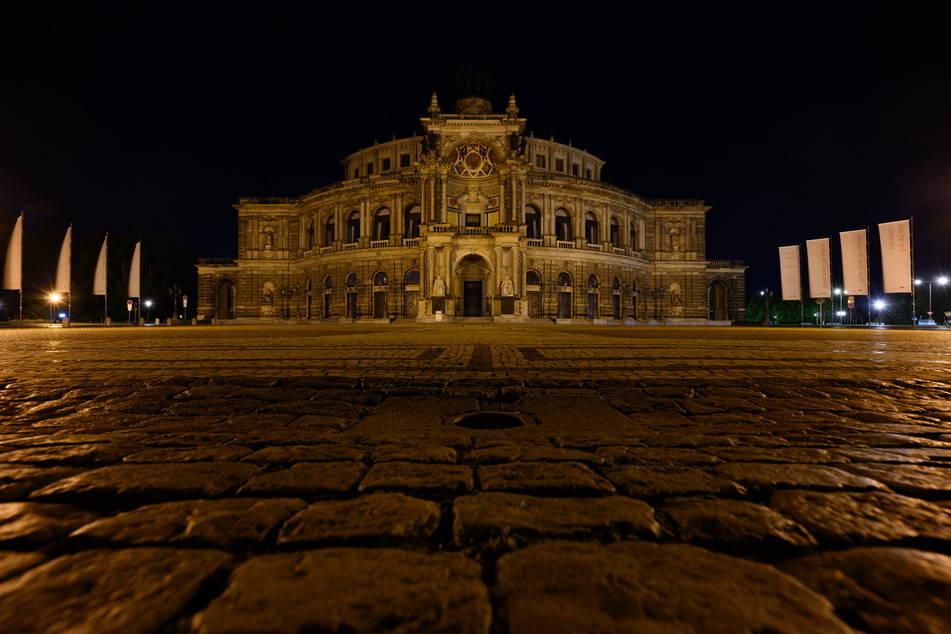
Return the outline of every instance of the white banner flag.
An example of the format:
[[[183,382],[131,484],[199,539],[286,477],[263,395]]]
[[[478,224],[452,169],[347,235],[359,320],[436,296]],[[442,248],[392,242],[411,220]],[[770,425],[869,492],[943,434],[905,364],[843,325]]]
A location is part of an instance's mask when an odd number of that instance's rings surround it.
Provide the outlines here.
[[[107,268],[108,236],[106,233],[98,258],[93,280],[93,295],[107,295]]]
[[[793,246],[779,247],[780,267],[783,300],[801,300],[800,248],[798,244]]]
[[[58,293],[70,294],[71,278],[71,239],[72,227],[71,224],[67,231],[62,244],[58,262],[55,283],[53,290]]]
[[[812,298],[831,298],[831,273],[830,242],[828,238],[806,240],[810,296]]]
[[[140,265],[140,256],[141,242],[138,242],[135,247],[130,268],[128,288],[128,297],[133,298],[140,298],[140,278],[141,274]]]
[[[869,295],[868,281],[867,230],[856,230],[854,231],[840,232],[844,286],[844,292],[848,295]]]
[[[21,213],[16,222],[8,244],[5,262],[3,284],[3,288],[11,290],[22,290],[22,268],[23,214]]]
[[[883,284],[885,293],[912,293],[910,234],[910,220],[899,221],[879,224],[883,272]]]

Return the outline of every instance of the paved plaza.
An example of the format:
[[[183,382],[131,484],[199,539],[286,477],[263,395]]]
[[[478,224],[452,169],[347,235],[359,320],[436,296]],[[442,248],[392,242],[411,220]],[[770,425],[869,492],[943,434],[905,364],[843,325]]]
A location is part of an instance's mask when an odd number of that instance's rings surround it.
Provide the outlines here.
[[[0,632],[467,632],[493,634],[543,632],[951,632],[951,331],[784,328],[696,328],[503,325],[476,323],[419,325],[2,328],[0,344]]]

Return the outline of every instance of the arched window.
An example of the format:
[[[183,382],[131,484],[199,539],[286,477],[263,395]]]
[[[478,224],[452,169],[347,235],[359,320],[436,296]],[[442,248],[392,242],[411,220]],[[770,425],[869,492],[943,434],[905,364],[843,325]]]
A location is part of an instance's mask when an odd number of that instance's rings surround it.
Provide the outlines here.
[[[386,286],[387,282],[387,276],[385,272],[379,271],[374,275],[373,282],[373,286]]]
[[[355,288],[357,284],[357,277],[355,273],[350,273],[346,279],[346,286],[349,288]]]
[[[593,274],[591,274],[588,279],[588,289],[595,290],[599,288],[599,280],[597,276]]]
[[[406,212],[405,219],[404,237],[409,239],[418,238],[420,234],[421,214],[421,205],[415,205]]]
[[[310,250],[314,248],[316,244],[316,228],[317,226],[316,221],[312,220],[309,224],[307,230],[304,241],[305,245],[305,250]]]
[[[598,222],[597,218],[593,212],[587,212],[585,216],[585,238],[588,242],[593,244],[598,243]]]
[[[360,236],[360,215],[358,211],[353,211],[348,215],[347,222],[347,243],[353,243],[357,242]]]
[[[540,215],[537,209],[531,206],[526,206],[524,209],[524,219],[526,226],[526,237],[529,239],[537,239],[541,238],[540,219]]]
[[[335,229],[334,218],[331,214],[326,220],[325,225],[324,246],[331,246],[335,239]]]
[[[621,286],[621,281],[619,277],[615,276],[612,283],[612,289],[615,290],[620,290]]]
[[[617,219],[612,217],[610,224],[610,241],[613,247],[618,248],[620,247],[620,229],[619,224]]]
[[[327,289],[331,289],[333,288],[332,279],[329,275],[325,277],[324,284],[324,288]]]
[[[572,235],[570,217],[567,211],[563,209],[558,209],[555,213],[555,225],[556,239],[559,241],[568,241],[572,240]]]
[[[384,207],[378,210],[374,217],[373,240],[388,240],[390,233],[390,210]]]
[[[405,278],[405,284],[409,286],[410,285],[419,285],[420,281],[420,272],[417,270],[411,270],[406,273]]]
[[[634,251],[640,251],[639,233],[638,228],[638,223],[636,219],[631,219],[630,238],[630,248]]]
[[[535,270],[531,270],[526,273],[526,285],[537,286],[541,286],[541,281],[540,276]]]
[[[561,272],[558,277],[558,287],[570,287],[572,284],[571,275],[566,272]]]

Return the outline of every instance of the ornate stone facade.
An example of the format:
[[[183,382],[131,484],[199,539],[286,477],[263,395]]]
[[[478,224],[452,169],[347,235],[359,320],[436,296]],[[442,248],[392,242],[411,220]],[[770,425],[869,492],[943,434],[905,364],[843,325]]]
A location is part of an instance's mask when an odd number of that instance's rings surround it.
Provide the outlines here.
[[[198,317],[221,320],[337,321],[410,319],[429,321],[481,317],[501,321],[558,320],[634,323],[698,324],[723,323],[744,319],[744,265],[735,261],[706,260],[705,215],[710,208],[699,200],[649,200],[600,181],[604,161],[571,145],[527,136],[513,96],[503,114],[494,114],[488,101],[474,96],[458,101],[454,114],[443,113],[434,94],[423,124],[424,136],[398,139],[357,152],[343,160],[344,180],[295,198],[241,198],[238,209],[238,259],[200,261]]]

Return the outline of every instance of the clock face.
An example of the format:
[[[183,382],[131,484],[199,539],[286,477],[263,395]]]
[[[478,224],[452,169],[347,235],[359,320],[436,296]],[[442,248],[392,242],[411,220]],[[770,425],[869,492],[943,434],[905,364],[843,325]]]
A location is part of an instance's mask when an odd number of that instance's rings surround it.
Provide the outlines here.
[[[476,177],[487,176],[495,172],[494,164],[499,160],[495,151],[485,143],[473,142],[464,142],[457,145],[450,153],[448,157],[453,173],[461,176]]]

